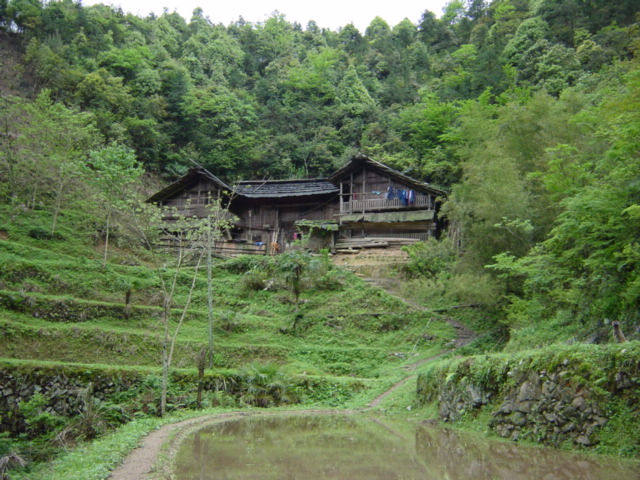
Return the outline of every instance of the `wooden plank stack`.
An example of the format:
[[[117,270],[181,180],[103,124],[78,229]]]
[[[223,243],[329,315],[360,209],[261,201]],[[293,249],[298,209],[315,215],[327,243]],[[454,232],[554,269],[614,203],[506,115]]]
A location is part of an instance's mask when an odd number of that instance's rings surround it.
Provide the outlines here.
[[[415,243],[420,240],[407,238],[376,237],[355,238],[341,238],[336,243],[336,253],[359,253],[359,250],[371,248],[378,248],[399,247],[405,245],[410,245]]]

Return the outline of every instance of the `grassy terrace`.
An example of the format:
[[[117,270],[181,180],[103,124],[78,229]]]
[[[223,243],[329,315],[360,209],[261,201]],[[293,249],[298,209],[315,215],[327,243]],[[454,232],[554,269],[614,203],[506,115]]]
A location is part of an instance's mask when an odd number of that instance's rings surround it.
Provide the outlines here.
[[[46,224],[46,218],[38,211],[24,213],[10,221],[0,222],[0,331],[5,340],[0,345],[0,356],[5,359],[149,367],[160,367],[162,333],[161,306],[162,296],[157,273],[146,253],[123,248],[114,250],[106,267],[101,266],[101,250],[72,225],[82,224],[82,218],[66,217],[56,238],[34,238],[33,232]],[[438,353],[455,337],[452,327],[416,310],[384,292],[368,285],[354,275],[326,264],[322,272],[306,282],[298,312],[284,283],[277,275],[260,284],[262,263],[269,259],[240,259],[228,261],[217,260],[213,271],[215,368],[236,369],[252,362],[276,364],[289,374],[348,376],[362,378],[395,377],[400,367]],[[207,286],[205,272],[201,268],[187,316],[178,336],[173,366],[177,368],[195,368],[195,357],[207,341]],[[171,328],[175,328],[180,309],[186,300],[193,271],[188,268],[180,272]],[[129,305],[124,305],[127,290],[130,294]]]

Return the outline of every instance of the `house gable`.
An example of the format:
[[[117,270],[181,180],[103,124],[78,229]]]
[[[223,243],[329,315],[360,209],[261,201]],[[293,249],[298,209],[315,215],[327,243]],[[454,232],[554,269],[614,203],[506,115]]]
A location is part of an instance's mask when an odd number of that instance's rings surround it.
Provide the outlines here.
[[[353,181],[354,187],[362,193],[368,190],[377,191],[386,190],[390,185],[396,188],[411,189],[436,196],[441,196],[446,195],[444,191],[433,187],[426,183],[418,181],[364,155],[360,155],[355,157],[343,167],[338,170],[327,179],[336,186]],[[366,179],[368,171],[370,178]]]
[[[444,192],[425,183],[418,181],[366,156],[357,156],[328,179],[339,187],[339,219],[342,237],[380,237],[389,238],[394,237],[419,240],[425,240],[436,233],[435,215],[437,200]]]
[[[223,193],[232,191],[229,186],[204,168],[197,167],[189,170],[187,174],[155,194],[146,201],[149,203],[155,203],[161,206],[178,206],[183,205],[190,200],[194,200],[199,204],[205,197],[214,198],[219,198]]]

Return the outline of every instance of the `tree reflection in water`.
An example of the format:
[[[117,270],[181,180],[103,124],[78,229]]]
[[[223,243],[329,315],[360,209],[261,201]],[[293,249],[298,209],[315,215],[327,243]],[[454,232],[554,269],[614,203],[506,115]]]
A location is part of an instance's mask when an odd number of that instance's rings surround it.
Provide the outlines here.
[[[525,447],[509,443],[490,441],[483,437],[386,418],[375,419],[364,416],[330,415],[295,415],[291,416],[259,416],[221,422],[193,433],[183,442],[176,458],[175,479],[180,480],[249,480],[315,479],[354,480],[438,480],[445,479],[466,480],[525,480],[610,480],[638,480],[637,470],[627,464],[571,454],[554,450]]]

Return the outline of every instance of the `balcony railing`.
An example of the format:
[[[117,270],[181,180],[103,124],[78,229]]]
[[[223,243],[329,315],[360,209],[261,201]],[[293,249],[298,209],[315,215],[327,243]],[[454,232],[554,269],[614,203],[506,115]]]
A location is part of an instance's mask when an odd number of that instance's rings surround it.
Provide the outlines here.
[[[341,214],[359,213],[366,212],[376,211],[395,210],[411,208],[417,208],[431,210],[433,209],[433,202],[430,195],[416,195],[413,202],[404,202],[397,198],[388,201],[385,195],[361,194],[357,194],[357,197],[347,202],[341,202]]]

